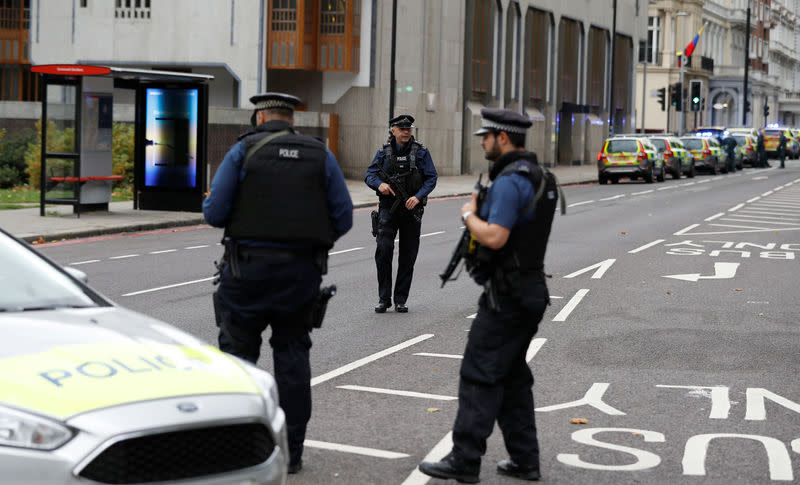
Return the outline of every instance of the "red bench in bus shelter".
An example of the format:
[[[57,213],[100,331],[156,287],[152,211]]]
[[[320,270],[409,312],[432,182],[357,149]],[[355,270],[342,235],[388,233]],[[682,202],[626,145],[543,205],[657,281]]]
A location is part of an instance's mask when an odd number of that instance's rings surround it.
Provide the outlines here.
[[[125,178],[122,176],[113,175],[109,176],[99,176],[77,177],[72,176],[58,177],[50,177],[50,180],[57,182],[76,182],[99,181],[115,181],[122,180]]]

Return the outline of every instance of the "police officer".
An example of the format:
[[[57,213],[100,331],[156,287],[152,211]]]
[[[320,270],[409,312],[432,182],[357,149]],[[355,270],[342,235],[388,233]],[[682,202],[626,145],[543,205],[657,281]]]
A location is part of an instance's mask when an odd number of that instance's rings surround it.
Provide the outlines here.
[[[728,171],[732,173],[736,171],[736,150],[737,142],[735,138],[730,135],[722,140],[722,145],[724,145],[727,155]]]
[[[365,183],[379,195],[375,259],[377,268],[379,301],[375,308],[375,313],[384,313],[391,305],[394,296],[395,312],[404,313],[408,311],[407,302],[419,245],[423,209],[428,196],[435,187],[438,176],[428,149],[412,136],[414,118],[406,113],[390,119],[390,139],[377,152],[366,172]],[[399,248],[397,276],[392,296],[392,263],[395,238],[399,230]]]
[[[452,435],[453,447],[449,454],[439,462],[421,462],[419,470],[433,477],[454,479],[468,483],[478,483],[481,459],[496,420],[502,432],[510,458],[499,461],[497,468],[499,474],[530,480],[539,480],[539,453],[532,392],[533,377],[524,356],[550,301],[543,268],[545,252],[558,195],[555,177],[537,164],[536,154],[524,150],[526,130],[533,124],[527,117],[511,110],[483,108],[481,112],[483,127],[474,134],[483,136],[481,144],[491,164],[489,177],[494,183],[489,187],[485,202],[478,209],[475,196],[461,208],[461,217],[472,236],[479,244],[476,259],[467,265],[471,275],[485,289],[479,300],[479,309],[470,331],[460,370],[459,405]]]
[[[780,168],[785,168],[785,161],[787,145],[787,139],[784,130],[781,130],[780,134],[778,151],[780,159]]]
[[[225,254],[220,268],[219,287],[213,296],[220,349],[255,364],[259,357],[262,341],[261,335],[268,325],[272,327],[270,342],[273,351],[274,371],[281,407],[286,414],[290,460],[288,473],[297,473],[302,467],[302,453],[307,423],[311,414],[309,350],[312,344],[309,333],[315,305],[320,299],[320,284],[326,268],[328,250],[336,240],[351,228],[353,205],[342,173],[332,153],[317,139],[300,134],[294,130],[294,110],[301,100],[288,94],[264,92],[249,99],[256,106],[252,119],[255,129],[242,135],[225,156],[212,181],[210,193],[203,203],[205,220],[214,227],[225,227]]]
[[[766,153],[764,135],[764,131],[760,130],[758,133],[757,144],[756,149],[758,157],[758,167],[763,168],[769,167]]]

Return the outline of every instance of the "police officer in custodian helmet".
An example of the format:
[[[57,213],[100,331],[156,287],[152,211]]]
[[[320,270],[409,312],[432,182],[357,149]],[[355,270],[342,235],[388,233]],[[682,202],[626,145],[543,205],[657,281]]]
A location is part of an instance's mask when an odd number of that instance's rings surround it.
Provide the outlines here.
[[[544,258],[558,196],[555,178],[545,168],[538,166],[536,154],[524,150],[525,134],[532,121],[513,110],[482,109],[482,128],[475,133],[483,137],[481,144],[491,164],[489,177],[493,182],[481,207],[477,207],[476,196],[462,207],[461,214],[466,227],[479,245],[476,256],[467,262],[471,277],[484,286],[477,315],[472,324],[460,369],[459,404],[452,435],[453,447],[450,453],[439,462],[421,462],[419,469],[430,476],[455,479],[468,483],[478,483],[481,459],[496,420],[501,430],[510,458],[499,462],[496,469],[499,474],[530,480],[539,480],[539,453],[532,392],[533,377],[525,358],[528,347],[549,302],[549,296],[543,268]]]
[[[406,113],[390,119],[390,139],[377,152],[366,173],[365,183],[379,195],[379,209],[373,216],[373,233],[376,237],[376,247],[375,258],[377,269],[379,301],[374,311],[383,314],[391,305],[394,296],[395,312],[405,313],[409,310],[406,304],[409,294],[420,238],[422,213],[428,196],[435,187],[438,176],[428,149],[412,136],[414,118]],[[399,241],[397,277],[392,294],[392,263],[395,237],[399,231]]]
[[[255,364],[259,357],[263,331],[270,325],[275,377],[279,393],[280,405],[286,414],[289,452],[289,473],[296,473],[301,469],[303,444],[311,410],[309,350],[311,346],[310,329],[321,324],[319,306],[322,296],[320,285],[327,268],[327,255],[334,242],[352,227],[353,205],[342,173],[332,153],[319,140],[294,131],[294,110],[301,100],[293,96],[280,93],[267,93],[254,96],[249,100],[255,105],[253,120],[255,128],[239,137],[239,141],[228,151],[213,179],[210,193],[203,203],[205,220],[214,227],[225,227],[225,252],[219,275],[219,287],[213,296],[220,349]]]

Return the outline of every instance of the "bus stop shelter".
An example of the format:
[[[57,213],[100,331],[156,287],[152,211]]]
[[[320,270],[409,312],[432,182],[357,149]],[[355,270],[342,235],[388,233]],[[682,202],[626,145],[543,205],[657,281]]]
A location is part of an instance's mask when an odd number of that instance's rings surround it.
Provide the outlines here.
[[[208,114],[208,84],[214,76],[189,73],[81,65],[40,65],[30,68],[41,75],[40,92],[42,103],[41,136],[40,215],[44,217],[46,204],[71,204],[78,217],[83,210],[108,210],[113,183],[125,177],[112,171],[114,89],[130,89],[135,91],[133,209],[187,211],[199,212],[206,189]]]

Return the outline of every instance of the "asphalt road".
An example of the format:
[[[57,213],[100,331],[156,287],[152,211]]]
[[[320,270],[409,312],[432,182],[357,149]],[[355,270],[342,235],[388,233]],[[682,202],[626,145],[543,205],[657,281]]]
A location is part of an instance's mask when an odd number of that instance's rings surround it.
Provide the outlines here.
[[[534,388],[544,483],[756,483],[800,481],[800,307],[797,296],[800,232],[800,162],[788,162],[788,169],[763,169],[647,184],[640,182],[566,187],[567,215],[556,217],[546,260],[552,303],[528,352],[536,381]],[[312,365],[314,406],[302,472],[289,478],[291,484],[441,483],[414,472],[424,457],[437,459],[449,450],[449,434],[457,407],[458,368],[480,289],[464,274],[441,289],[439,276],[463,227],[458,216],[463,198],[430,201],[424,217],[421,246],[407,314],[376,315],[372,309],[377,300],[374,263],[374,240],[369,233],[368,209],[356,210],[354,228],[332,249],[326,281],[339,285],[323,327],[313,333]],[[198,227],[43,245],[40,250],[57,261],[86,271],[94,287],[120,304],[171,323],[210,342],[217,341],[211,304],[213,261],[221,256],[220,230]],[[481,475],[483,483],[519,483],[496,476],[495,462],[506,455],[497,429],[490,439]],[[270,349],[265,345],[259,364],[271,370]],[[587,424],[572,424],[571,418],[584,418]]]

